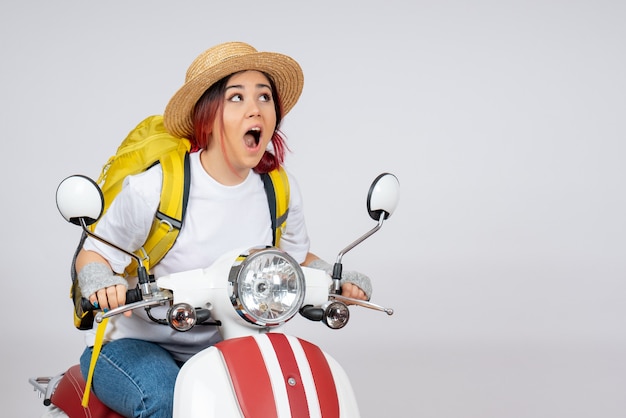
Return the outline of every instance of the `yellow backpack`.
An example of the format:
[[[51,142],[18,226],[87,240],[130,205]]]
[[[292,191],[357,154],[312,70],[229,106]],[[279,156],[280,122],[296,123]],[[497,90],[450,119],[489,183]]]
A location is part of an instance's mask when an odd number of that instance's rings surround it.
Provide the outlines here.
[[[161,260],[173,245],[182,226],[189,193],[190,179],[189,158],[190,142],[186,139],[177,138],[169,134],[165,129],[162,115],[155,115],[145,119],[136,126],[121,143],[116,152],[103,167],[97,182],[102,190],[104,197],[104,213],[121,190],[124,179],[129,175],[139,174],[156,164],[161,164],[163,176],[160,204],[147,239],[143,246],[136,253],[142,261],[147,271]],[[271,215],[274,245],[278,247],[283,227],[287,221],[289,197],[289,185],[286,171],[281,167],[261,176],[264,183]],[[93,328],[93,312],[82,310],[81,301],[82,297],[76,276],[74,263],[72,263],[72,285],[70,295],[74,302],[74,323],[77,328],[83,330]],[[134,259],[126,269],[126,275],[136,275],[137,263]],[[80,250],[86,237],[84,233],[76,253]],[[97,222],[89,226],[93,232]]]

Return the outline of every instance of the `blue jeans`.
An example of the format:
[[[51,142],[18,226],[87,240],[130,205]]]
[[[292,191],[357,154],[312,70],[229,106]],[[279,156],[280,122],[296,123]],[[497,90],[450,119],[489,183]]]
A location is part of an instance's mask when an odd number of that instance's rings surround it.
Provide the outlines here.
[[[154,343],[132,339],[120,339],[108,343],[103,346],[96,364],[92,380],[92,392],[108,407],[127,417],[150,418],[172,418],[174,388],[179,366],[165,349]],[[83,353],[80,360],[81,371],[86,381],[91,359],[92,348],[88,346]]]

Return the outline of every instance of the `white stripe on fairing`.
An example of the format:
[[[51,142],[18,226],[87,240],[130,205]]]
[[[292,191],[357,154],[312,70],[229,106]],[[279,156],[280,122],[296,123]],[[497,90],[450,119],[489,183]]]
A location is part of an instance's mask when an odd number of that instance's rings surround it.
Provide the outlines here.
[[[272,344],[266,334],[256,334],[254,337],[258,345],[266,367],[271,383],[274,395],[277,413],[278,417],[291,417],[290,404],[284,379],[280,365]]]
[[[309,415],[310,418],[321,418],[321,408],[319,404],[319,400],[317,395],[317,391],[309,363],[303,348],[300,342],[297,338],[291,336],[287,336],[288,341],[294,354],[302,380],[308,405]]]

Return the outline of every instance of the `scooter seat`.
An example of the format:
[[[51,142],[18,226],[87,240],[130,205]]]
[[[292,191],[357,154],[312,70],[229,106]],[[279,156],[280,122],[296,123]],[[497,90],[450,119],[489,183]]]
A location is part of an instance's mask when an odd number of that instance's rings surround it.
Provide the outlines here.
[[[68,369],[56,388],[51,398],[52,403],[62,410],[71,418],[77,417],[96,418],[123,418],[123,416],[105,406],[95,395],[92,391],[90,394],[88,407],[84,409],[81,403],[86,383],[81,373],[79,365],[74,365]]]

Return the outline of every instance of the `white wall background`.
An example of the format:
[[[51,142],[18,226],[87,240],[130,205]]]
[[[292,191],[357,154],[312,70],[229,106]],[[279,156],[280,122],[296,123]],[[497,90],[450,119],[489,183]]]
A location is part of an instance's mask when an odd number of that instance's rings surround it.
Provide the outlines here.
[[[380,232],[344,258],[345,267],[367,272],[375,282],[374,301],[397,309],[394,317],[357,308],[348,328],[337,333],[296,319],[290,329],[314,341],[336,357],[351,374],[364,417],[551,417],[626,417],[626,144],[626,3],[617,0],[571,1],[317,1],[301,3],[285,1],[131,1],[22,0],[0,4],[0,121],[3,134],[1,263],[4,268],[2,317],[2,417],[35,417],[42,409],[27,381],[30,376],[55,374],[77,361],[83,340],[71,323],[69,264],[79,233],[58,216],[53,197],[59,181],[73,172],[94,176],[128,131],[146,115],[160,112],[182,82],[187,65],[203,50],[225,40],[245,40],[260,49],[288,53],[300,62],[305,72],[305,93],[284,124],[292,152],[287,163],[303,187],[313,249],[327,259],[372,226],[363,205],[370,181],[381,171],[391,171],[401,179],[402,195],[399,209]]]

